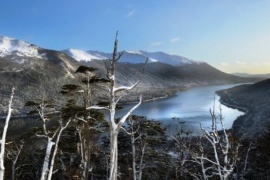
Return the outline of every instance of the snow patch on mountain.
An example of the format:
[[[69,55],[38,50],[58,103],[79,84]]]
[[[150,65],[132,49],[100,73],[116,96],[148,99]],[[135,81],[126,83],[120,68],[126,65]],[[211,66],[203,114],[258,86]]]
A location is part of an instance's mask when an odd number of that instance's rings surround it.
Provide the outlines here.
[[[144,51],[125,51],[124,54],[124,61],[126,61],[134,63],[143,63],[148,57],[148,61],[151,62],[159,62],[159,60],[153,58],[146,55],[142,53]],[[128,56],[131,56],[136,57],[135,60]],[[128,57],[125,57],[126,56]]]
[[[161,52],[153,52],[139,51],[139,53],[145,56],[153,59],[159,62],[161,62],[173,65],[180,65],[191,64],[195,64],[200,63],[200,62],[189,59],[182,56],[176,55],[172,55],[167,53]]]
[[[100,60],[107,59],[107,57],[105,57],[97,53],[90,53],[82,50],[76,49],[69,49],[61,51],[63,52],[70,56],[79,61],[83,61]]]
[[[136,51],[124,51],[124,52],[120,60],[121,62],[136,63],[144,63],[147,58],[149,62],[160,62],[172,65],[180,66],[188,64],[200,64],[201,62],[196,61],[186,58],[182,56],[175,55],[171,55],[163,52],[156,52]],[[69,50],[65,50],[61,51],[63,52],[70,56],[79,61],[84,61],[101,60],[105,60],[111,58],[112,58],[112,53],[106,53],[98,51],[86,51],[75,49],[67,49]]]
[[[0,57],[3,57],[14,54],[18,56],[25,57],[35,57],[42,58],[40,54],[38,52],[38,48],[40,48],[36,46],[25,42],[20,40],[7,37],[3,36],[0,36]]]

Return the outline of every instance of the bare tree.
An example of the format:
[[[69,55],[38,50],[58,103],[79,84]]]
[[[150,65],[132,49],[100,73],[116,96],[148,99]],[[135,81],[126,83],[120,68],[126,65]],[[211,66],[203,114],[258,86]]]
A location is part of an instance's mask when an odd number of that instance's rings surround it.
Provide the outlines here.
[[[142,116],[131,115],[129,116],[125,132],[130,136],[132,160],[132,164],[133,178],[135,180],[139,180],[143,179],[143,175],[146,176],[144,172],[145,169],[155,170],[160,169],[157,167],[161,165],[164,159],[163,152],[164,148],[163,147],[167,141],[167,137],[165,134],[166,129],[161,122],[156,121],[147,119],[146,117]]]
[[[53,172],[54,163],[56,152],[57,154],[59,140],[64,129],[66,129],[70,123],[72,119],[73,118],[67,118],[69,119],[65,120],[61,117],[61,112],[59,117],[58,118],[58,122],[59,124],[57,129],[56,130],[52,128],[48,128],[47,123],[49,120],[50,122],[49,116],[55,113],[54,105],[54,101],[45,101],[43,97],[43,100],[39,103],[31,101],[26,102],[26,106],[30,106],[34,107],[34,110],[30,112],[33,113],[38,113],[43,123],[42,133],[36,133],[37,137],[43,138],[46,139],[47,146],[46,149],[46,153],[44,158],[42,171],[41,174],[41,180],[50,180],[52,176]],[[52,155],[52,150],[54,146],[54,150]]]
[[[11,96],[9,101],[8,112],[5,123],[3,131],[2,136],[0,143],[1,144],[0,159],[0,180],[3,180],[4,178],[4,174],[5,170],[4,163],[5,152],[6,136],[7,132],[12,111],[12,102],[14,94],[15,88],[13,87],[12,89]]]
[[[107,77],[110,82],[108,83],[110,84],[108,88],[109,92],[109,107],[94,106],[94,105],[91,106],[86,109],[101,109],[109,111],[110,115],[109,116],[109,120],[110,142],[110,174],[109,179],[112,180],[116,180],[117,178],[118,166],[118,136],[119,132],[126,120],[129,116],[142,102],[142,97],[140,97],[139,102],[132,108],[122,117],[117,122],[115,117],[116,111],[116,107],[118,103],[121,98],[119,95],[121,92],[133,89],[137,86],[140,81],[142,77],[142,74],[139,80],[137,82],[130,86],[121,86],[117,87],[116,82],[116,67],[117,63],[123,54],[123,52],[118,54],[117,50],[118,46],[118,42],[117,37],[118,33],[117,31],[114,43],[114,48],[113,52],[112,59],[108,59],[110,63],[106,64],[107,73]],[[145,66],[147,62],[147,60],[146,59]]]
[[[176,132],[172,135],[171,136],[173,142],[171,150],[172,150],[172,153],[176,160],[175,169],[176,180],[177,179],[185,178],[188,176],[197,177],[194,173],[189,170],[190,160],[192,153],[192,147],[196,137],[191,137],[192,132],[190,131],[185,131],[183,125],[186,122],[180,121],[180,118],[175,117],[171,118],[174,120],[176,127]]]
[[[258,145],[256,141],[255,142],[251,140],[249,143],[249,145],[245,156],[244,165],[241,175],[242,176],[244,177],[247,173],[248,172],[247,168],[249,163],[248,158],[249,160],[250,151],[251,151],[257,148]]]
[[[18,160],[20,154],[24,145],[24,140],[21,140],[19,144],[18,144],[14,141],[9,142],[7,145],[6,152],[7,150],[6,156],[8,159],[12,161],[12,166],[11,179],[14,180],[15,180],[16,170],[16,164]]]
[[[215,176],[222,180],[226,180],[232,175],[237,158],[238,152],[240,145],[230,140],[230,136],[227,132],[224,125],[224,120],[222,114],[222,110],[219,106],[220,113],[216,116],[215,109],[215,104],[213,110],[210,109],[211,119],[212,117],[212,122],[211,131],[208,131],[201,126],[201,131],[202,129],[203,136],[206,140],[205,145],[206,143],[206,148],[201,143],[199,146],[199,153],[192,157],[201,167],[203,179],[207,179],[211,178]],[[213,152],[213,158],[207,156],[204,149],[210,149],[207,146],[207,141],[212,148]],[[218,131],[217,124],[219,120],[221,127],[221,131]],[[208,156],[210,156],[209,154],[208,152]]]
[[[138,122],[138,118],[145,120],[147,119],[144,117],[138,117],[130,116],[129,119],[129,126],[130,132],[126,132],[130,135],[131,139],[132,155],[132,166],[133,176],[133,180],[141,180],[143,171],[144,167],[145,169],[144,159],[147,143],[143,140],[143,136],[146,136],[146,132],[143,130],[139,131],[140,127],[141,128],[139,123],[135,121],[137,120]],[[139,148],[136,148],[136,146],[137,141],[141,141],[139,142],[140,146],[140,153],[139,159],[137,162],[137,156],[136,149],[138,150]]]
[[[98,70],[91,67],[84,66],[80,66],[75,72],[78,76],[77,84],[68,84],[63,86],[61,93],[68,96],[70,98],[66,108],[63,109],[69,117],[73,117],[77,121],[75,126],[79,137],[79,140],[77,148],[81,158],[82,179],[88,180],[89,174],[94,169],[91,165],[91,155],[96,147],[98,143],[99,135],[102,129],[103,123],[104,125],[103,115],[99,112],[92,110],[86,110],[86,108],[92,105],[94,97],[94,91],[96,86],[109,82],[107,79],[101,78],[95,75],[94,71]]]

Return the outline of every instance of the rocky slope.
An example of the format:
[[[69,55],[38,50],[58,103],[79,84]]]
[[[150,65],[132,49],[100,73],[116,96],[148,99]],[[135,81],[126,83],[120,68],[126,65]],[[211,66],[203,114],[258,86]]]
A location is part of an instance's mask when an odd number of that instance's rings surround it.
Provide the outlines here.
[[[75,51],[76,57],[82,58],[76,60],[67,54],[59,51],[44,49],[35,45],[11,38],[0,36],[0,104],[0,114],[3,114],[6,108],[12,86],[16,87],[14,103],[14,108],[16,113],[24,113],[23,108],[25,101],[39,99],[44,95],[61,102],[62,98],[59,92],[63,84],[76,82],[75,70],[82,64],[95,67],[99,69],[98,74],[105,77],[105,68],[103,58],[109,58],[111,53],[91,52],[84,53]],[[224,73],[203,62],[198,62],[179,56],[169,55],[162,52],[151,53],[140,51],[138,52],[125,52],[117,67],[118,67],[118,83],[122,85],[129,85],[137,81],[141,74],[143,67],[142,63],[148,55],[150,59],[150,61],[144,74],[143,80],[135,90],[130,95],[123,99],[125,102],[138,100],[138,94],[143,94],[145,99],[150,99],[160,97],[164,97],[173,93],[179,90],[185,89],[191,86],[207,85],[212,84],[222,84],[246,82],[251,80],[238,77]],[[101,89],[98,94],[101,98],[105,97]],[[93,57],[98,58],[100,60],[93,60]],[[132,63],[134,61],[137,63]]]
[[[41,98],[43,94],[49,98],[57,99],[61,86],[66,83],[74,80],[74,72],[81,64],[72,58],[61,52],[51,50],[43,49],[25,42],[10,38],[4,37],[0,37],[0,100],[1,98],[0,107],[0,114],[2,114],[6,109],[12,86],[16,88],[15,92],[14,105],[15,113],[18,113],[23,108],[25,101],[33,99]]]
[[[246,112],[246,114],[237,118],[237,119],[234,123],[232,128],[235,135],[239,137],[250,138],[254,138],[258,137],[262,135],[269,130],[270,124],[270,79],[268,79],[254,84],[250,84],[238,86],[233,88],[220,91],[216,92],[221,96],[221,101],[222,103],[232,107]]]

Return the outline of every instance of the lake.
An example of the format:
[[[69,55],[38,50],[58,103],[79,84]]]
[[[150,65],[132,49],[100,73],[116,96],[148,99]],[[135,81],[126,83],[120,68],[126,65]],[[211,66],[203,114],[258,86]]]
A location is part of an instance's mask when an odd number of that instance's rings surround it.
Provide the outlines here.
[[[235,109],[229,108],[225,106],[220,104],[219,100],[219,96],[215,95],[215,92],[218,90],[230,88],[235,86],[239,84],[233,84],[229,85],[220,85],[201,87],[195,87],[190,89],[186,91],[179,92],[173,96],[168,98],[151,101],[142,103],[133,113],[135,115],[145,116],[151,119],[163,122],[165,126],[166,125],[171,125],[171,128],[176,127],[173,119],[171,118],[175,117],[180,118],[180,122],[185,122],[183,125],[185,129],[191,131],[196,134],[201,133],[200,126],[200,122],[203,127],[207,129],[211,126],[211,118],[209,110],[213,108],[215,98],[215,102],[216,112],[218,113],[220,112],[218,107],[221,106],[222,114],[224,118],[224,122],[226,129],[230,129],[235,119],[239,116],[245,114]],[[121,110],[117,112],[117,116],[119,117],[129,110],[133,105],[127,105]]]
[[[142,103],[132,114],[149,117],[147,119],[152,119],[163,122],[164,126],[172,126],[168,128],[171,132],[175,132],[175,122],[171,119],[174,117],[180,118],[180,122],[185,122],[183,125],[186,130],[193,132],[193,134],[198,134],[201,132],[200,127],[200,122],[205,128],[209,128],[211,124],[211,117],[209,111],[210,108],[213,109],[214,99],[215,93],[217,90],[226,89],[237,85],[237,84],[230,85],[222,85],[212,86],[198,87],[192,88],[186,91],[182,91],[177,93],[173,96],[166,98]],[[28,116],[26,117],[12,117],[10,122],[9,129],[8,133],[13,136],[19,132],[23,132],[27,131],[33,127],[41,127],[42,123],[36,116]],[[221,105],[222,113],[224,117],[224,121],[226,129],[231,128],[234,121],[237,117],[244,114],[244,113],[234,109]],[[117,111],[117,116],[120,117],[131,108],[134,104],[126,105],[125,104],[124,109]],[[218,107],[220,105],[219,98],[216,94],[216,100],[215,104],[217,113],[219,112]],[[4,126],[4,119],[0,124],[0,126]]]

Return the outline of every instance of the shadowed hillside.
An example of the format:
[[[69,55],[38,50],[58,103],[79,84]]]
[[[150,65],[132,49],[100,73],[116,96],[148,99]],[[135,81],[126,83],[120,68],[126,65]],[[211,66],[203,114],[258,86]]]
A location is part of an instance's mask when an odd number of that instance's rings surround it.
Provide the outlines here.
[[[233,126],[234,133],[238,136],[242,136],[246,137],[251,138],[255,136],[259,136],[267,132],[267,128],[270,123],[270,79],[268,79],[254,84],[242,85],[229,89],[216,92],[221,96],[221,102],[227,105],[241,110],[246,112],[246,114],[238,118],[235,122]]]

